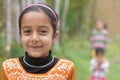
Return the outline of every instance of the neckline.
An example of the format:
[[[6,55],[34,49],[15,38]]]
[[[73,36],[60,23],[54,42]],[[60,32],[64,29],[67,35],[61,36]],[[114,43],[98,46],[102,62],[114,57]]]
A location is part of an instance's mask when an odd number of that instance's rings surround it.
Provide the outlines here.
[[[38,66],[32,65],[28,63],[25,61],[25,57],[23,57],[23,60],[25,64],[31,67],[36,68],[43,68],[48,66],[49,65],[54,61],[54,57],[52,57],[51,61],[48,63],[44,65]]]
[[[43,74],[36,74],[27,72],[24,68],[19,60],[19,58],[16,59],[18,63],[18,65],[23,72],[25,74],[37,76],[47,74],[51,72],[52,72],[52,71],[56,66],[57,68],[57,66],[61,61],[61,59],[58,59],[57,63],[53,66],[50,70]]]
[[[25,56],[23,58],[24,63],[29,66],[31,67],[32,66],[33,67],[34,65],[34,67],[37,66],[37,67],[40,66],[48,64],[52,61],[53,61],[54,58],[53,58],[51,54],[53,53],[50,51],[49,51],[48,55],[44,57],[40,58],[36,58],[29,56],[27,52],[25,52]],[[40,68],[41,67],[39,67],[39,68]]]

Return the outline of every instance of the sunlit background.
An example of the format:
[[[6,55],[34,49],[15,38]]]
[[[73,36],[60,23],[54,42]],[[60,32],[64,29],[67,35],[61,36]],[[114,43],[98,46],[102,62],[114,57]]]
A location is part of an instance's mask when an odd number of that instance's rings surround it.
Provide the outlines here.
[[[0,0],[0,68],[1,66],[3,61],[8,58],[23,56],[24,55],[24,51],[22,48],[19,35],[18,20],[19,15],[21,10],[27,5],[34,3],[44,3],[50,5],[57,13],[59,17],[59,25],[60,37],[56,43],[53,47],[53,55],[57,57],[62,58],[68,59],[74,62],[75,66],[76,66],[77,78],[76,80],[90,80],[90,77],[92,73],[90,70],[90,38],[91,32],[94,27],[94,21],[95,19],[99,19],[103,20],[106,25],[109,32],[109,43],[106,55],[106,57],[109,61],[110,65],[109,70],[107,74],[107,80],[120,80],[120,30],[120,0]]]

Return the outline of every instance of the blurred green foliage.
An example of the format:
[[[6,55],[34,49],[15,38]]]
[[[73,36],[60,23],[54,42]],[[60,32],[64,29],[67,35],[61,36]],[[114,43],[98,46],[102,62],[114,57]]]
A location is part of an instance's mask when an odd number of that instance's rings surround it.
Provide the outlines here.
[[[1,56],[3,52],[4,44],[5,42],[3,41],[5,41],[3,37],[0,35],[0,54]]]
[[[14,40],[11,46],[11,50],[10,54],[11,52],[11,57],[16,57],[23,56],[24,55],[24,51],[20,43],[19,45],[16,40]]]
[[[66,22],[65,31],[69,32],[70,36],[71,34],[75,35],[77,33],[81,33],[86,31],[87,30],[91,30],[89,29],[90,25],[91,24],[89,24],[91,20],[90,21],[88,17],[86,17],[85,13],[86,15],[86,10],[87,6],[91,0],[70,0],[69,8],[68,12],[67,21]],[[87,32],[86,34],[88,34]],[[83,33],[82,35],[84,35]]]
[[[4,41],[5,41],[1,35],[0,36],[0,66],[1,66],[3,61],[8,57],[4,56],[3,57],[4,54]]]
[[[0,32],[2,28],[2,23],[0,21]]]

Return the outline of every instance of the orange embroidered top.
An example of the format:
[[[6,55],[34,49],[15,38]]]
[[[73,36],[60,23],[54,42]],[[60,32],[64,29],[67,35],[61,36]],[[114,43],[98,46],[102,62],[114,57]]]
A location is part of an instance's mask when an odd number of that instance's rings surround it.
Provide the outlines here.
[[[70,61],[69,60],[59,59],[57,63],[47,72],[43,74],[35,74],[26,72],[22,65],[21,64],[18,58],[12,58],[14,59],[9,59],[3,62],[1,74],[2,79],[0,79],[1,80],[76,80],[76,77],[74,64]]]

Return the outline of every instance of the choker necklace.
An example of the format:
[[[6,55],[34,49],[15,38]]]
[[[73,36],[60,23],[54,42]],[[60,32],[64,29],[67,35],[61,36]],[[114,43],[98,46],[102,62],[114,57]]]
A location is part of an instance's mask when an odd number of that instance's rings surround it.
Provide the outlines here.
[[[36,68],[42,68],[46,67],[52,63],[54,61],[54,57],[52,57],[52,60],[48,63],[45,65],[39,66],[35,66],[30,64],[25,61],[25,57],[23,57],[23,60],[25,64],[31,67]]]

